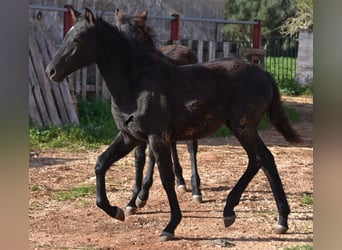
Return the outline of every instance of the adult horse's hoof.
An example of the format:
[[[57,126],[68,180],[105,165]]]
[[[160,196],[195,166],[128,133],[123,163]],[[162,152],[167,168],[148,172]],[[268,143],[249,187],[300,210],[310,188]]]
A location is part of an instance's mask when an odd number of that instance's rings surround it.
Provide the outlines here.
[[[288,227],[286,226],[281,225],[277,224],[273,226],[273,232],[277,234],[284,234],[288,231]]]
[[[194,201],[197,203],[202,203],[202,195],[192,195],[193,202]]]
[[[186,186],[184,185],[178,185],[177,189],[179,189],[177,190],[183,193],[187,192],[186,191]]]
[[[142,208],[146,205],[147,201],[147,200],[144,201],[142,200],[138,197],[137,197],[135,202],[137,207],[138,208]]]
[[[125,219],[125,215],[122,209],[118,208],[117,207],[116,216],[115,214],[115,219],[117,219],[121,221],[124,221]]]
[[[161,242],[170,241],[174,239],[175,238],[173,233],[171,233],[163,231],[159,238],[160,243]]]
[[[127,216],[136,214],[137,208],[129,206],[127,206],[125,211],[125,215],[127,215]]]
[[[230,226],[235,222],[236,216],[237,215],[232,215],[234,216],[230,216],[224,217],[224,224],[226,228]]]

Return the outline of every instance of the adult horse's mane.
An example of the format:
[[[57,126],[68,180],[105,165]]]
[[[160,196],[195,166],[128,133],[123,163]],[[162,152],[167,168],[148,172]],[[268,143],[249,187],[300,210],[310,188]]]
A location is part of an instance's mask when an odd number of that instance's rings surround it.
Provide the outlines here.
[[[145,22],[141,25],[136,25],[131,22],[133,21],[128,18],[126,23],[122,25],[121,24],[121,29],[123,28],[125,33],[130,36],[135,38],[141,42],[144,46],[149,47],[155,46],[155,40],[156,36],[153,27],[145,25]],[[143,17],[138,16],[136,17],[131,17],[134,18],[138,18],[142,19]],[[144,20],[141,21],[144,22]]]

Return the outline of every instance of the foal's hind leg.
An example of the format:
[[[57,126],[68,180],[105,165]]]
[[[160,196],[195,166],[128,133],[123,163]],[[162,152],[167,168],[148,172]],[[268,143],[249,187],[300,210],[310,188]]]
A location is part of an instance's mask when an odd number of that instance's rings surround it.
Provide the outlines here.
[[[200,178],[198,173],[197,164],[197,156],[198,144],[197,140],[193,140],[191,141],[187,141],[187,147],[190,155],[191,165],[192,175],[191,175],[192,195],[193,200],[199,203],[203,202],[202,201],[202,196],[200,188]]]
[[[178,190],[183,191],[181,192],[186,192],[186,188],[185,181],[183,175],[182,167],[181,167],[178,156],[177,149],[176,141],[171,141],[171,147],[170,145],[172,157],[174,173],[176,177],[177,184]]]
[[[136,206],[139,208],[141,208],[145,206],[147,202],[149,194],[149,191],[153,183],[153,175],[154,171],[155,159],[152,151],[150,147],[148,147],[149,155],[149,162],[147,171],[140,191],[135,201]]]
[[[132,197],[126,207],[126,215],[131,215],[136,213],[137,206],[136,205],[136,200],[140,191],[142,187],[143,173],[145,162],[146,157],[145,153],[147,144],[144,144],[137,147],[136,146],[135,153],[135,172],[136,170],[135,185]]]
[[[286,233],[288,229],[288,217],[290,210],[287,200],[280,177],[277,170],[273,155],[267,148],[259,136],[258,141],[259,148],[261,152],[262,158],[262,162],[263,166],[262,169],[267,177],[271,187],[277,206],[279,213],[279,217],[278,224],[273,228],[275,233],[280,234]]]
[[[247,168],[244,173],[240,178],[228,195],[226,203],[223,214],[225,227],[229,227],[231,225],[235,222],[236,215],[234,211],[234,207],[238,205],[242,194],[252,179],[256,174],[261,167],[259,163],[256,158],[256,144],[251,142],[245,142],[244,140],[240,140],[241,144],[247,152],[249,161]]]

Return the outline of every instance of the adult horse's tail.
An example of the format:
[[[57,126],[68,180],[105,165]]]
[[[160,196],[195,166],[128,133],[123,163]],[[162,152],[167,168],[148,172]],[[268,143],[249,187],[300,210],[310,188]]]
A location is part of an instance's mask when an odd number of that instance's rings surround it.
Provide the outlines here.
[[[297,143],[302,141],[301,137],[298,134],[291,126],[282,104],[280,96],[279,88],[274,79],[270,73],[266,72],[269,78],[272,83],[273,91],[273,96],[269,109],[268,115],[271,122],[275,127],[284,137],[288,142],[293,143]]]

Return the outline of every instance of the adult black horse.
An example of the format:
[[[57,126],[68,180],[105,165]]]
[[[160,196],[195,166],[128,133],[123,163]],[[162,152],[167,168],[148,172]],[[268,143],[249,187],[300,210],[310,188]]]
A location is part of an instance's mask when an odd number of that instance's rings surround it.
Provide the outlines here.
[[[149,158],[150,160],[144,181],[142,182],[145,159],[146,144],[138,146],[135,150],[135,170],[136,168],[135,184],[132,197],[126,207],[126,215],[135,214],[137,207],[141,208],[145,205],[149,195],[149,191],[153,182],[153,175],[155,162],[153,154],[151,150],[149,150]],[[142,44],[144,48],[152,53],[157,52],[155,56],[162,55],[155,49],[154,38],[154,33],[153,28],[147,25],[147,11],[133,15],[128,15],[117,9],[114,14],[116,26],[122,31],[137,39]],[[177,65],[193,64],[198,62],[196,55],[190,48],[180,45],[167,45],[161,47],[159,51],[167,57],[162,56],[161,59],[167,60],[167,62]],[[197,162],[197,156],[198,144],[197,140],[192,140],[186,142],[190,156],[192,175],[191,174],[192,197],[195,202],[202,203],[202,196],[200,186],[200,177],[198,173]],[[173,163],[173,167],[178,189],[182,192],[186,192],[186,186],[181,165],[179,161],[176,144],[176,141],[171,141],[171,152]]]
[[[60,82],[69,74],[82,67],[96,63],[114,100],[115,121],[120,131],[109,146],[98,158],[95,166],[96,182],[96,204],[112,217],[124,221],[124,213],[119,207],[110,205],[106,194],[105,181],[105,173],[113,163],[126,155],[137,146],[147,142],[151,148],[157,163],[162,183],[167,195],[171,212],[170,220],[160,236],[159,241],[174,239],[174,232],[182,217],[175,189],[170,148],[171,140],[190,140],[197,139],[210,135],[223,124],[227,125],[248,154],[248,167],[228,195],[223,214],[225,227],[234,223],[236,216],[233,208],[238,204],[244,190],[261,167],[268,179],[275,198],[279,214],[278,223],[275,227],[275,233],[285,233],[288,229],[288,216],[290,209],[272,154],[265,145],[257,132],[257,127],[264,114],[268,114],[271,122],[289,142],[300,142],[300,137],[290,125],[281,103],[279,90],[271,75],[258,66],[239,60],[222,60],[201,64],[178,66],[168,63],[144,49],[140,43],[106,22],[100,17],[96,18],[87,7],[84,15],[68,32],[56,54],[48,65],[46,71],[50,79]]]

